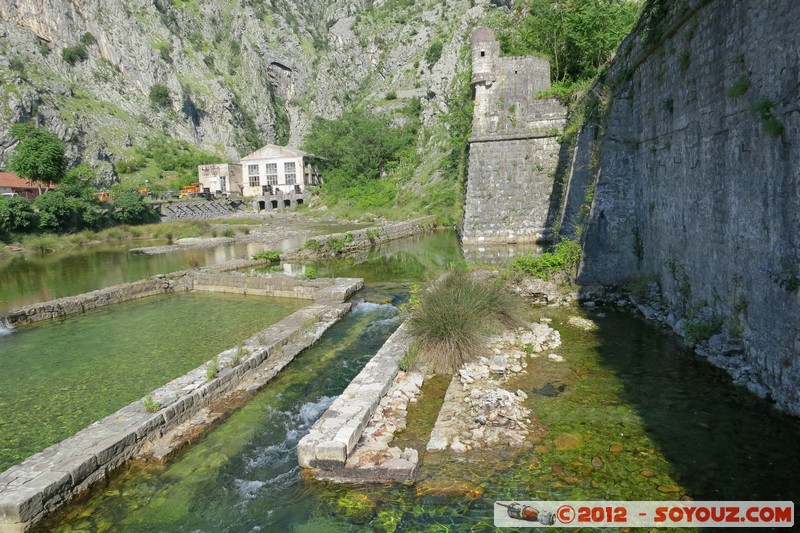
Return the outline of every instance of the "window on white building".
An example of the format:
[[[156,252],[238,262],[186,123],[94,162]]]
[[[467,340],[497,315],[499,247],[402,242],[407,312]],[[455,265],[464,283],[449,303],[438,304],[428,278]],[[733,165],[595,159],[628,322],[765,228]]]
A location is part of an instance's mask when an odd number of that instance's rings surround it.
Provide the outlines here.
[[[259,168],[259,164],[253,164],[248,165],[248,169],[249,187],[259,187],[260,185]]]
[[[295,162],[285,162],[284,165],[285,183],[288,185],[292,185],[296,184],[296,166]]]
[[[277,167],[277,163],[268,163],[265,165],[266,179],[266,185],[277,185],[278,181]]]

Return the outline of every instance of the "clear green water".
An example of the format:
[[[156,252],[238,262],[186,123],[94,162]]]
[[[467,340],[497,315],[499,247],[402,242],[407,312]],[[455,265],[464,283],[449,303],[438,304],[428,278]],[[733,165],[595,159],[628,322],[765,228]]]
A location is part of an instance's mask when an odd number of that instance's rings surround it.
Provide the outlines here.
[[[606,316],[588,315],[600,325],[598,331],[582,332],[565,323],[570,311],[532,308],[530,317],[549,316],[562,335],[565,364],[532,359],[527,373],[508,386],[525,390],[540,431],[529,449],[515,452],[501,449],[452,457],[423,454],[416,486],[340,486],[301,478],[295,455],[296,443],[396,326],[392,305],[362,304],[251,401],[164,468],[132,466],[84,502],[73,506],[42,529],[50,531],[206,532],[435,531],[492,531],[492,503],[498,499],[667,499],[792,500],[800,491],[800,456],[795,445],[800,439],[798,420],[776,414],[768,404],[731,385],[729,377],[688,353],[673,336],[624,312],[606,311]],[[412,259],[406,272],[399,264],[381,266],[373,276],[401,302],[409,283],[393,283],[379,273],[393,267],[409,280],[424,276]],[[457,255],[444,245],[447,238],[439,236],[417,240],[417,255],[439,257],[428,261],[435,266]],[[434,414],[428,409],[413,409],[409,428],[428,427]],[[558,397],[541,396],[532,391],[548,383],[565,386]],[[405,443],[420,440],[405,434]],[[356,270],[369,271],[366,266],[352,265]],[[431,387],[441,393],[443,385]]]
[[[193,369],[220,352],[308,304],[301,300],[209,293],[184,293],[152,297],[32,326],[16,329],[0,338],[0,472],[34,453],[71,435],[95,421],[142,397],[148,392]]]

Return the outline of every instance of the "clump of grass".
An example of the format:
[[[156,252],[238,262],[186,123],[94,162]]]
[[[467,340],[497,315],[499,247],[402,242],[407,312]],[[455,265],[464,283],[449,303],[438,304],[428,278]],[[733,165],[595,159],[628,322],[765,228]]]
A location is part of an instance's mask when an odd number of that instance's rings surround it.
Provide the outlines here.
[[[258,252],[252,256],[252,260],[262,261],[277,262],[280,260],[280,250],[263,250]]]
[[[210,381],[218,374],[219,370],[219,361],[216,355],[208,365],[206,369],[206,376],[208,381]]]
[[[50,234],[43,234],[41,235],[35,235],[24,237],[22,243],[23,248],[35,251],[39,253],[46,253],[54,251],[60,247],[63,244],[56,235]]]
[[[310,266],[306,266],[303,273],[301,275],[297,276],[299,279],[313,279],[317,277],[317,271],[314,267]]]
[[[236,231],[232,228],[226,228],[221,232],[221,236],[226,237],[233,237],[236,235]]]
[[[729,96],[734,97],[739,97],[743,95],[747,92],[749,88],[751,83],[749,77],[745,75],[739,77],[726,92]]]
[[[248,349],[240,342],[237,346],[232,359],[231,364],[232,367],[237,367],[241,362],[242,358],[246,358],[250,353]]]
[[[571,276],[581,257],[581,247],[577,239],[565,239],[558,242],[552,251],[537,255],[529,253],[519,255],[509,263],[510,272],[515,275],[532,276],[540,279],[547,280],[559,273],[563,273]]]
[[[402,358],[398,361],[398,365],[399,369],[405,372],[409,372],[415,365],[417,360],[418,354],[418,350],[415,346],[411,346],[407,351]]]
[[[142,403],[145,410],[149,413],[154,413],[159,410],[161,406],[160,402],[155,401],[152,395],[149,395]]]
[[[309,239],[304,243],[303,248],[306,249],[313,251],[317,251],[321,248],[320,242],[314,239]]]
[[[461,269],[450,273],[433,288],[420,296],[419,302],[408,320],[410,333],[414,336],[418,362],[438,374],[452,374],[464,364],[480,356],[485,349],[484,336],[481,331],[488,326],[492,329],[518,327],[523,324],[523,305],[520,299],[509,292],[499,280],[478,278]]]

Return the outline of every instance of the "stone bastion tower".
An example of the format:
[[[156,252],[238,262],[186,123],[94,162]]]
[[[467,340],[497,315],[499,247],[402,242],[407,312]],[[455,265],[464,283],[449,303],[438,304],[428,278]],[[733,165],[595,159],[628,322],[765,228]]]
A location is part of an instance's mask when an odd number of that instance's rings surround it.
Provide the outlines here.
[[[550,64],[545,60],[534,57],[500,57],[500,47],[491,30],[478,26],[471,35],[474,108],[472,131],[469,146],[468,176],[464,223],[461,233],[462,243],[466,245],[487,244],[532,243],[547,240],[549,219],[557,210],[557,199],[553,199],[553,177],[558,161],[560,146],[557,137],[562,133],[566,118],[566,109],[553,99],[535,99],[536,94],[550,88]]]

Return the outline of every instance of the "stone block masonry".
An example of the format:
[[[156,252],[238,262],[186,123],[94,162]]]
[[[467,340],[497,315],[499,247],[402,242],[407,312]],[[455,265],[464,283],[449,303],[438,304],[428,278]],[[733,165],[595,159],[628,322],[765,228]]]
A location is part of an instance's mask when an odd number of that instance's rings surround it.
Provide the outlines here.
[[[398,361],[405,355],[411,340],[404,323],[395,332],[315,424],[307,435],[302,438],[298,444],[298,462],[302,468],[317,468],[327,470],[338,470],[344,467],[381,400],[389,389],[398,373]]]
[[[800,95],[798,81],[800,2],[728,2],[724,0],[688,0],[684,2],[663,2],[670,9],[656,25],[643,23],[621,45],[607,71],[604,86],[593,87],[611,95],[607,119],[598,132],[595,163],[596,190],[584,231],[584,263],[578,280],[586,291],[602,285],[620,285],[630,282],[652,287],[652,299],[669,325],[710,355],[710,361],[728,370],[735,381],[761,396],[773,399],[779,409],[800,417],[800,186]],[[589,126],[577,143],[576,166],[592,161]],[[569,196],[579,200],[592,182],[576,167]],[[574,215],[566,212],[565,228],[572,230]]]
[[[553,99],[535,99],[536,94],[550,87],[550,69],[547,61],[533,57],[499,57],[499,45],[487,28],[477,28],[472,35],[473,68],[472,81],[475,96],[464,221],[461,236],[463,244],[497,244],[542,242],[547,239],[553,214],[558,210],[558,200],[553,197],[554,176],[561,148],[558,139],[566,120],[566,109]]]
[[[22,532],[30,530],[35,524],[70,500],[85,493],[94,485],[105,480],[116,469],[140,452],[147,442],[159,439],[213,402],[237,390],[251,390],[263,385],[350,309],[350,302],[343,301],[364,285],[361,279],[338,279],[334,280],[316,280],[316,294],[306,294],[314,299],[309,305],[245,341],[248,353],[237,366],[233,364],[238,349],[227,350],[217,356],[221,371],[211,381],[206,377],[206,363],[149,394],[161,405],[155,413],[147,413],[141,400],[127,406],[82,430],[73,436],[30,457],[0,474],[0,533]],[[241,276],[207,275],[219,287],[226,278],[238,282]]]

